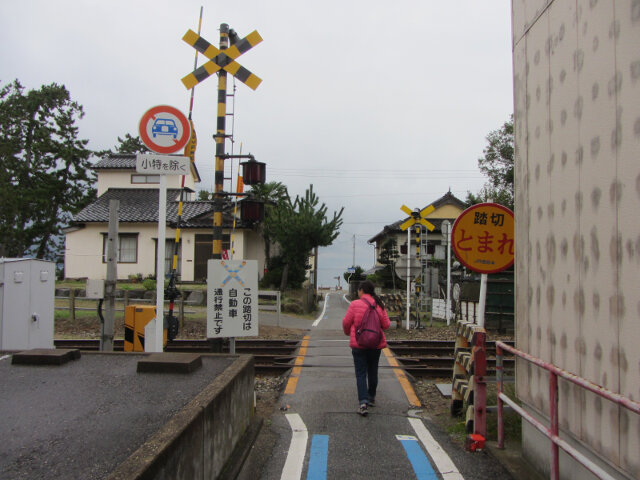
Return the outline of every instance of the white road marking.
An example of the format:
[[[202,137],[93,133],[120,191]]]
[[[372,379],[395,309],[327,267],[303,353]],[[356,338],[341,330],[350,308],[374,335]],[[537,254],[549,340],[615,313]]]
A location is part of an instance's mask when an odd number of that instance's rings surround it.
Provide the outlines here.
[[[444,480],[464,480],[464,478],[460,473],[455,465],[446,452],[433,437],[420,419],[414,418],[408,418],[409,421],[417,435],[429,454],[434,463]]]
[[[315,327],[316,327],[323,318],[326,311],[327,305],[328,305],[329,297],[330,294],[325,295],[325,299],[322,313],[320,315],[313,323],[312,326]]]
[[[0,361],[2,361],[3,360],[11,357],[11,355],[6,355],[1,357],[0,356]]]
[[[282,473],[281,480],[300,480],[302,473],[304,462],[308,438],[308,432],[306,427],[299,414],[287,414],[286,417],[292,429],[292,437],[287,457]]]

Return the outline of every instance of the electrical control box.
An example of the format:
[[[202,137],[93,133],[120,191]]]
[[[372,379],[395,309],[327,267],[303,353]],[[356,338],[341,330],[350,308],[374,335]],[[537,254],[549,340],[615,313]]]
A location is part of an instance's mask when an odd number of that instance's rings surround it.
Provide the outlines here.
[[[104,299],[105,285],[105,281],[102,279],[87,279],[86,288],[86,293],[85,297],[88,299]]]
[[[39,348],[53,348],[54,322],[55,267],[54,262],[32,259],[16,259],[0,258],[0,350],[21,350]]]

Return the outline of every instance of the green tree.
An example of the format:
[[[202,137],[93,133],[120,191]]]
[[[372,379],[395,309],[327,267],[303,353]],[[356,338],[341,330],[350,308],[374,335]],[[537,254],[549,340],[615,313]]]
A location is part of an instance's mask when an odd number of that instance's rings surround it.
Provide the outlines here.
[[[355,271],[354,273],[350,273],[347,271],[343,273],[343,277],[346,282],[358,282],[366,280],[366,277],[363,275],[364,271],[361,266],[355,266]]]
[[[260,227],[264,242],[266,264],[270,266],[271,254],[271,248],[273,235],[272,229],[272,223],[267,220],[273,213],[273,209],[283,205],[290,200],[287,187],[280,182],[265,182],[267,183],[252,185],[249,194],[255,199],[264,202],[265,206],[265,220]]]
[[[303,197],[297,196],[293,202],[289,197],[270,210],[269,215],[265,217],[265,228],[271,239],[276,241],[281,247],[281,254],[284,265],[280,289],[285,289],[289,269],[302,266],[306,268],[310,254],[315,247],[331,245],[333,241],[339,234],[339,229],[342,224],[343,207],[338,213],[334,212],[331,221],[327,217],[327,206],[323,203],[319,206],[319,200],[313,191],[312,184]]]
[[[213,193],[206,190],[199,190],[197,193],[197,200],[200,201],[208,201],[212,199],[213,197]]]
[[[102,157],[118,154],[128,154],[147,153],[151,151],[142,141],[139,136],[133,137],[127,132],[124,139],[118,137],[117,139],[120,145],[115,145],[113,149],[103,150],[94,152],[97,156]]]
[[[483,150],[484,156],[478,159],[478,165],[481,172],[488,177],[489,181],[476,195],[468,191],[466,200],[469,205],[484,202],[490,199],[513,210],[514,204],[514,143],[513,114],[510,118],[500,129],[490,132],[486,138],[488,143],[487,147]]]
[[[384,266],[373,275],[372,275],[367,278],[375,284],[384,288],[402,288],[402,285],[406,285],[406,283],[396,278],[395,271],[395,263],[399,256],[396,238],[390,237],[385,240],[380,247],[380,253],[377,261]]]
[[[40,258],[54,259],[60,252],[62,227],[77,212],[95,198],[95,192],[90,186],[94,180],[89,159],[92,152],[86,148],[88,141],[79,139],[76,121],[84,116],[82,106],[71,100],[69,93],[65,87],[54,83],[26,92],[23,86],[16,80],[0,87],[0,203],[0,256],[20,257],[30,255]]]

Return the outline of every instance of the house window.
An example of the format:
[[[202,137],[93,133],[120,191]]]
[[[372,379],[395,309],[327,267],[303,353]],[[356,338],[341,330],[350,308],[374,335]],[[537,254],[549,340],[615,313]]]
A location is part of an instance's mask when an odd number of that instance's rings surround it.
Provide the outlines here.
[[[159,184],[160,179],[158,175],[131,174],[131,184]]]
[[[165,242],[164,268],[165,272],[165,276],[171,272],[173,264],[173,258],[175,251],[175,239],[166,239]],[[181,274],[181,266],[182,260],[181,256],[182,242],[178,243],[178,256],[177,269],[176,271],[179,277]],[[158,246],[157,239],[155,239],[156,249],[155,257],[156,261],[154,264],[156,269],[157,271],[157,244]]]
[[[175,240],[166,240],[165,257],[165,272],[168,273],[170,272],[173,266],[173,258],[175,251]],[[178,253],[177,270],[177,274],[180,275],[181,271],[181,251],[182,241],[178,245]]]
[[[124,233],[118,235],[118,263],[137,263],[137,253],[138,233]],[[103,263],[106,263],[107,247],[107,234],[103,232]]]

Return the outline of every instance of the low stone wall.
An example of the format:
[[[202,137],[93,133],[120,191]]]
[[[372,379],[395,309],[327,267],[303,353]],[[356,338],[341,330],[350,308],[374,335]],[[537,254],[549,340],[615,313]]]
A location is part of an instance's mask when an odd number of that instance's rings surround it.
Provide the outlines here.
[[[108,478],[109,480],[140,479],[158,480],[165,479],[217,479],[237,444],[247,429],[254,415],[254,361],[252,356],[242,355],[219,376],[124,462],[116,468]]]

